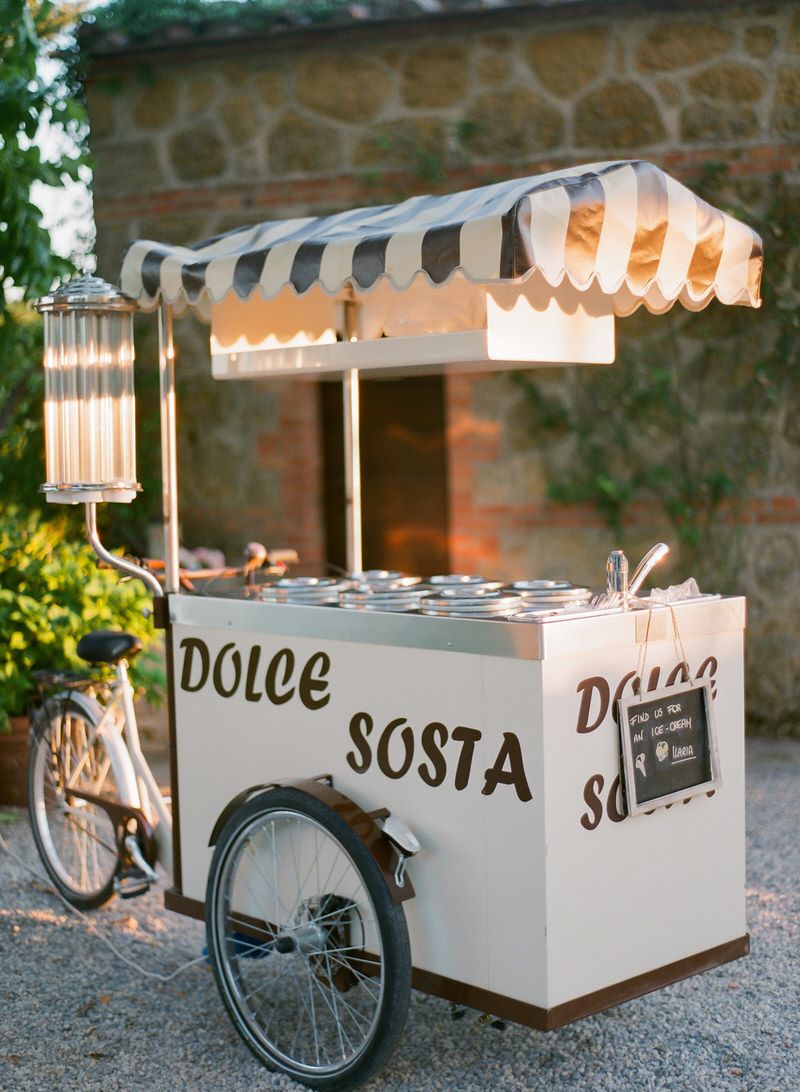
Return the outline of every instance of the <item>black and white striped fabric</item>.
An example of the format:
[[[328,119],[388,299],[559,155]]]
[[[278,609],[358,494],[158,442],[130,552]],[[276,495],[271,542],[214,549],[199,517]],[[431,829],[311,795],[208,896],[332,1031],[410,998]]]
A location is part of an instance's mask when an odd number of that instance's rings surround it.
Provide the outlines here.
[[[450,195],[413,197],[397,205],[360,208],[325,217],[263,222],[186,248],[144,240],[130,245],[121,272],[121,288],[147,310],[163,300],[180,311],[192,306],[202,315],[231,292],[244,301],[256,293],[269,300],[289,287],[300,295],[317,285],[332,295],[349,286],[362,294],[386,278],[399,291],[421,277],[437,287],[459,274],[476,284],[518,281],[536,272],[556,289],[565,279],[581,292],[598,285],[620,316],[643,304],[656,313],[665,311],[676,301],[697,311],[715,297],[727,304],[758,306],[762,258],[761,239],[750,228],[705,202],[654,165],[639,160],[596,164],[486,186]]]

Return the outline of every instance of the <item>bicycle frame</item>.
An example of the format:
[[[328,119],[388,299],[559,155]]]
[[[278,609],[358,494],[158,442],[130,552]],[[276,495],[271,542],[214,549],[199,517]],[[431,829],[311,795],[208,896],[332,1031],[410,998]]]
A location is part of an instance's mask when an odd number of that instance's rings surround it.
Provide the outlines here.
[[[122,660],[115,665],[116,682],[111,686],[111,695],[104,707],[101,719],[94,734],[102,732],[105,746],[115,751],[115,755],[128,774],[126,794],[135,798],[121,801],[138,808],[154,827],[159,862],[171,878],[173,869],[171,812],[142,750],[134,705],[132,688],[129,680],[126,661]],[[73,777],[77,777],[81,766],[74,771]]]

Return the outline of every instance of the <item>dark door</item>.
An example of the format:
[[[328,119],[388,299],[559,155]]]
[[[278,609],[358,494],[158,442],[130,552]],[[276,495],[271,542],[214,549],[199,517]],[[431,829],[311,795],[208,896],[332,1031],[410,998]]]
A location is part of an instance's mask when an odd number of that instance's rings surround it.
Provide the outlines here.
[[[364,568],[383,568],[425,575],[448,571],[448,501],[443,378],[438,376],[390,380],[362,380],[360,385],[363,552]],[[344,482],[342,387],[340,382],[320,383],[322,412],[327,553],[329,563],[345,569]]]

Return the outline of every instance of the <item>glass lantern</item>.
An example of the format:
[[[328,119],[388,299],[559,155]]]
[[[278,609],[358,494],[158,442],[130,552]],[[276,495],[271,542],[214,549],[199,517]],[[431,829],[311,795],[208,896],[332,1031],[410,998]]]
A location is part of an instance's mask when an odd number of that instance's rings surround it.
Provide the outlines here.
[[[141,488],[136,479],[133,320],[136,303],[102,279],[84,275],[69,282],[35,304],[44,322],[46,483],[40,488],[51,502],[66,503],[109,501],[130,502]]]

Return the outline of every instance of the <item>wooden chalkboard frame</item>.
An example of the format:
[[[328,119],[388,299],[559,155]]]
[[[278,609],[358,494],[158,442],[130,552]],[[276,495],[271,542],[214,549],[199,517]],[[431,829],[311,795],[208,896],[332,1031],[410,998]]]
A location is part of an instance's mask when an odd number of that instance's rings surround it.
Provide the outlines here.
[[[722,784],[720,772],[716,724],[714,714],[711,680],[705,679],[687,681],[642,695],[636,694],[620,699],[618,706],[618,717],[621,743],[622,773],[625,807],[628,815],[635,816],[720,788]],[[705,716],[708,733],[709,764],[711,775],[709,779],[661,797],[656,797],[640,802],[636,795],[636,782],[629,719],[629,714],[642,705],[671,698],[695,690],[703,690]]]

